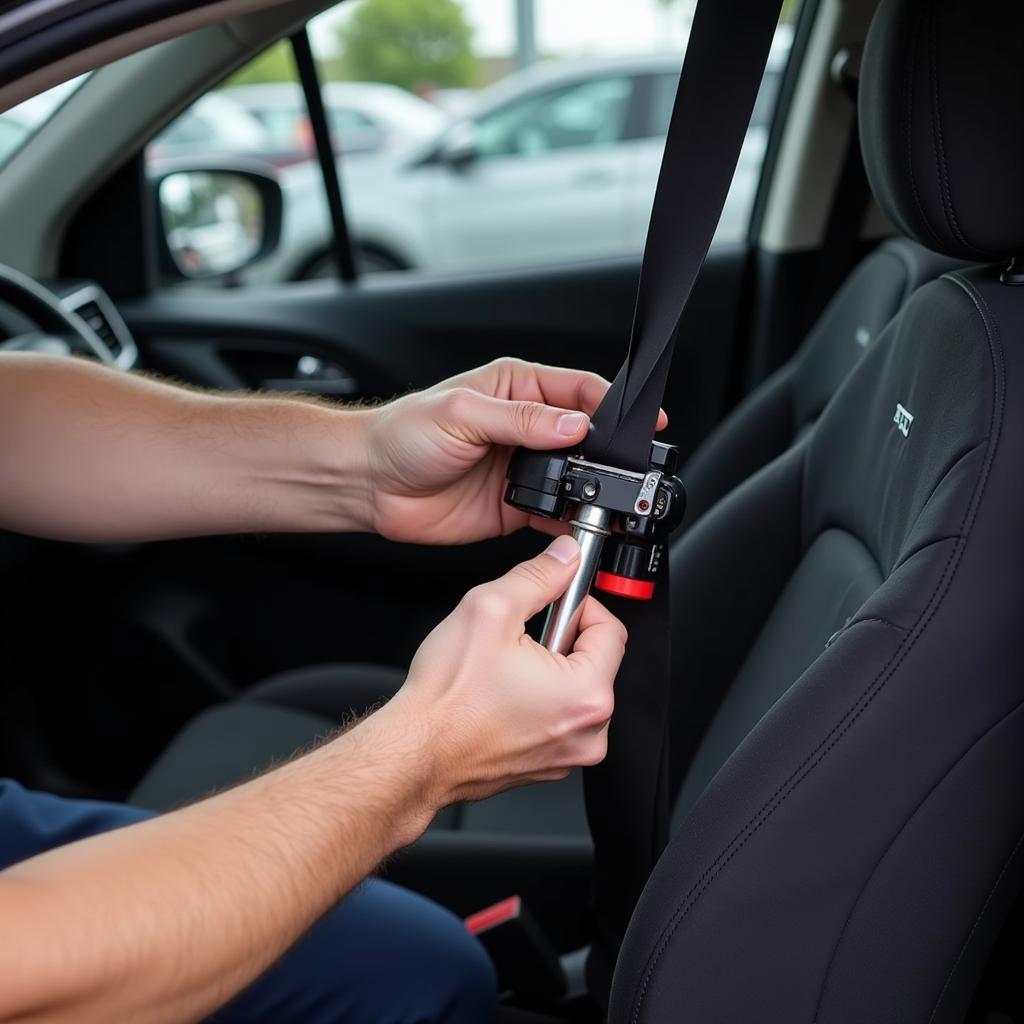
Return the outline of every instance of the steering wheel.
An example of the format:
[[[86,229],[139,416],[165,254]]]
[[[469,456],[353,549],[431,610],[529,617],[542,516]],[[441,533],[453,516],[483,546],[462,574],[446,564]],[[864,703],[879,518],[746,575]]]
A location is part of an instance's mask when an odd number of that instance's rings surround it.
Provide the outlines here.
[[[0,343],[0,351],[27,351],[65,355],[84,355],[111,365],[115,364],[113,354],[79,315],[64,308],[58,297],[24,274],[9,267],[0,265],[0,302],[5,302],[22,314],[36,326],[36,330],[17,335]]]

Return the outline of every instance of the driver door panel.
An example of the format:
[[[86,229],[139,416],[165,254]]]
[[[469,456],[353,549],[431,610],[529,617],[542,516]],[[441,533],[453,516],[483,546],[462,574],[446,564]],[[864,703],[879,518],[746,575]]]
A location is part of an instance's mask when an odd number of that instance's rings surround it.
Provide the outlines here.
[[[640,263],[633,259],[453,279],[390,273],[346,290],[331,282],[312,282],[268,292],[192,294],[165,292],[121,306],[148,366],[193,384],[221,387],[253,387],[260,382],[239,374],[239,354],[293,366],[310,354],[341,369],[355,384],[345,399],[386,400],[506,355],[544,363],[585,368],[612,377],[624,356]],[[289,667],[320,658],[363,658],[403,665],[431,624],[445,614],[467,588],[500,574],[535,550],[540,538],[526,534],[469,547],[441,549],[392,544],[377,538],[335,536],[208,541],[230,560],[263,559],[257,590],[276,611],[251,634],[240,619],[228,631],[249,644],[274,648],[246,660],[245,679],[258,676],[258,667]],[[718,419],[728,399],[747,252],[739,247],[713,251],[688,313],[689,328],[681,340],[666,408],[671,419],[670,438],[688,452]],[[295,589],[307,570],[336,594],[328,603],[346,611],[311,644],[310,607],[324,608],[324,590],[311,586],[307,601]],[[200,592],[208,585],[199,559],[193,586]],[[229,601],[220,610],[228,620],[235,616]],[[396,599],[406,610],[395,615]],[[279,606],[276,594],[290,595]]]

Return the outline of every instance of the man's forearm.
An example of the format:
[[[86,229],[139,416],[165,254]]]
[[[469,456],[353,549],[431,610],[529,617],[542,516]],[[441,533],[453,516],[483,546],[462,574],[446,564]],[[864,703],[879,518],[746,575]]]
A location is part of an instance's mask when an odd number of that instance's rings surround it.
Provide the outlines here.
[[[369,412],[343,410],[300,400],[203,394],[76,360],[7,352],[0,359],[0,527],[61,539],[93,541],[143,540],[218,533],[261,531],[365,531],[369,504],[365,436]]]
[[[389,852],[419,835],[438,803],[431,790],[432,762],[416,717],[405,712],[400,698],[339,739],[268,775],[184,810],[52,851],[0,873],[0,1013],[0,1021],[176,1021],[201,1019],[257,977],[348,890],[368,874]]]

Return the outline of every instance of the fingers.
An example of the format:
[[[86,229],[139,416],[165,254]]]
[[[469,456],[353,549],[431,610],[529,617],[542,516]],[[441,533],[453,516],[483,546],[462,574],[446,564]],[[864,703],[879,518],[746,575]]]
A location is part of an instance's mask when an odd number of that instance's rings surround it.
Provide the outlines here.
[[[569,657],[569,661],[584,662],[601,674],[607,673],[612,679],[617,673],[624,655],[627,636],[624,625],[594,597],[587,597],[580,623],[580,634]]]
[[[565,448],[580,444],[589,430],[589,416],[575,409],[554,407],[530,400],[504,400],[460,387],[446,397],[449,428],[475,444],[495,444],[507,446],[522,446],[538,450]]]
[[[534,515],[528,516],[528,525],[535,531],[546,534],[552,537],[572,533],[572,525],[567,521]]]
[[[506,622],[518,632],[527,620],[563,594],[571,581],[578,565],[580,551],[577,543],[571,536],[559,536],[540,555],[516,566],[506,575],[495,581],[476,588],[468,594],[466,599],[470,612],[478,617]]]
[[[610,385],[605,379],[593,373],[526,363],[516,360],[500,360],[474,373],[454,379],[445,399],[450,427],[473,443],[528,447],[538,451],[578,446],[586,438],[590,425],[590,417],[600,404]],[[667,426],[667,414],[660,410],[656,428],[659,432]]]
[[[531,367],[539,392],[538,398],[545,403],[565,408],[580,410],[590,415],[595,411],[611,384],[606,379],[594,373],[557,367],[536,365]],[[516,392],[516,385],[514,381],[512,399],[520,397]],[[525,393],[521,397],[529,397]]]
[[[581,410],[589,415],[593,415],[611,384],[595,373],[537,364],[531,367],[540,391],[538,396],[517,393],[515,380],[513,380],[511,398],[540,397],[543,402],[565,408]],[[659,414],[656,428],[659,432],[668,426],[668,415],[661,409]]]

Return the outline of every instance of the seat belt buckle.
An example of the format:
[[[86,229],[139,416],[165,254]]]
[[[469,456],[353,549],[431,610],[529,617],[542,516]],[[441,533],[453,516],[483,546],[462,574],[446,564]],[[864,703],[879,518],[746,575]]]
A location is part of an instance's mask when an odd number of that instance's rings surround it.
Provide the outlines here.
[[[656,441],[652,443],[646,472],[624,470],[590,461],[574,450],[541,453],[519,448],[510,462],[505,502],[532,515],[561,520],[568,518],[581,551],[579,567],[565,594],[549,610],[540,642],[550,650],[566,655],[572,651],[578,632],[584,602],[592,586],[615,596],[637,600],[651,600],[669,535],[683,520],[687,498],[682,482],[675,474],[679,463],[679,449]]]
[[[556,950],[537,921],[529,912],[519,896],[512,896],[465,918],[465,926],[485,947],[496,969],[499,991],[513,995],[517,1001],[527,1005],[550,1005],[566,995],[568,984]]]

